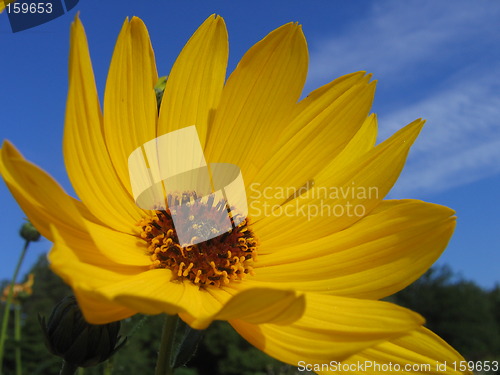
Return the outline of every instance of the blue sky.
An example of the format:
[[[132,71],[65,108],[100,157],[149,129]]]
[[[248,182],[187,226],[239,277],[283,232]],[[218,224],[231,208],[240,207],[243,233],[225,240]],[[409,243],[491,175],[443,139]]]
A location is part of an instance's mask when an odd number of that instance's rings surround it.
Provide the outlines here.
[[[285,2],[256,0],[252,1],[112,1],[80,0],[78,6],[67,14],[38,27],[12,34],[6,13],[0,14],[0,137],[14,143],[26,157],[52,174],[68,192],[73,193],[65,172],[61,149],[67,82],[67,58],[69,42],[69,26],[78,9],[87,32],[98,88],[102,97],[108,67],[116,38],[125,17],[136,15],[144,20],[149,29],[160,75],[166,75],[183,45],[204,19],[214,12],[223,16],[228,27],[230,42],[230,71],[245,51],[274,28],[291,21],[302,23],[310,51],[310,68],[305,94],[341,75],[360,70],[371,72],[378,83],[373,111],[379,115],[380,141],[416,118],[427,118],[427,124],[412,150],[406,167],[389,198],[415,198],[450,206],[457,211],[458,225],[453,238],[438,264],[448,264],[463,276],[489,288],[500,282],[500,228],[498,219],[500,175],[500,14],[500,2],[493,0],[466,1],[462,0],[318,1],[289,0]],[[25,217],[2,182],[0,186],[1,225],[0,278],[10,278],[23,242],[16,234]],[[31,247],[22,271],[26,272],[39,255],[49,250],[51,244],[45,239]]]

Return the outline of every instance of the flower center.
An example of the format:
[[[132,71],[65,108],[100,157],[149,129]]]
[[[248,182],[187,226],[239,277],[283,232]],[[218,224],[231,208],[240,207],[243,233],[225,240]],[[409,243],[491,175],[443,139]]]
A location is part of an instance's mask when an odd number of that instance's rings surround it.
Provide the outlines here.
[[[170,210],[154,210],[152,215],[141,220],[138,224],[142,229],[140,235],[148,244],[148,250],[152,263],[151,268],[166,268],[172,270],[176,279],[181,280],[187,279],[196,285],[204,287],[211,285],[218,287],[222,286],[234,280],[242,280],[246,274],[253,274],[252,264],[256,259],[257,242],[249,227],[247,218],[231,230],[217,236],[220,219],[228,213],[225,207],[214,207],[209,203],[201,203],[197,201],[189,205],[189,209],[183,210],[182,208],[176,210],[176,224],[188,229],[191,238],[205,238],[214,237],[205,241],[182,247],[179,243]],[[182,200],[190,200],[188,196],[183,196]]]

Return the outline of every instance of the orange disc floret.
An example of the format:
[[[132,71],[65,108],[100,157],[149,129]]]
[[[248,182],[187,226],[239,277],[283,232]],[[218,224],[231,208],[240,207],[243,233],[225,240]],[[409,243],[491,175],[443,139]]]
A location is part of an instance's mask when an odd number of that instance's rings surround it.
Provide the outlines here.
[[[148,250],[152,263],[151,268],[166,268],[172,270],[174,277],[179,280],[189,280],[196,285],[220,287],[234,280],[242,280],[246,274],[253,274],[253,263],[256,259],[257,242],[248,224],[248,218],[242,221],[231,230],[208,240],[187,246],[181,246],[178,240],[170,210],[155,210],[152,216],[145,218],[138,224],[141,228],[140,236],[148,243]],[[226,208],[205,203],[195,202],[185,214],[177,216],[185,227],[190,229],[193,238],[204,235],[209,231],[216,234],[217,223],[223,215],[229,214]]]

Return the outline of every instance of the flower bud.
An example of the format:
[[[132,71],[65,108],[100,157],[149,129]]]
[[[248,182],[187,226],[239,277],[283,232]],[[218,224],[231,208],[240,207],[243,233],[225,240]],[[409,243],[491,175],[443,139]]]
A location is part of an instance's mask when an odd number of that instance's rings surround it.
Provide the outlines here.
[[[25,222],[22,226],[19,233],[21,237],[27,241],[34,242],[38,241],[40,238],[40,234],[37,230],[30,222]]]
[[[157,105],[158,112],[159,112],[166,84],[168,76],[163,76],[158,78],[158,80],[154,87],[155,93],[156,93]]]
[[[65,298],[56,305],[52,312],[47,324],[44,317],[39,316],[39,320],[44,334],[45,343],[49,351],[53,354],[62,358],[67,362],[79,367],[87,367],[94,366],[106,360],[110,357],[125,343],[126,339],[122,339],[119,334],[120,326],[120,322],[114,322],[109,324],[99,325],[93,325],[86,322],[76,301],[75,297],[71,296]]]

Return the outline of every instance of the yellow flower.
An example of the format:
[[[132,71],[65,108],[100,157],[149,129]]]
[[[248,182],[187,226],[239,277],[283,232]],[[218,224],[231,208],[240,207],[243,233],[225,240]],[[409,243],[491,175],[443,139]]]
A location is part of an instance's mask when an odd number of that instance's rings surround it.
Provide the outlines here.
[[[407,153],[424,123],[418,119],[375,147],[376,117],[369,114],[376,84],[362,71],[336,79],[299,101],[306,76],[308,59],[306,42],[300,26],[292,22],[273,31],[248,51],[225,83],[229,42],[223,18],[211,16],[202,24],[183,49],[168,76],[159,115],[154,87],[158,79],[154,57],[146,27],[138,17],[125,21],[112,58],[101,112],[84,30],[78,18],[72,26],[69,68],[69,87],[63,149],[68,174],[80,201],[68,196],[52,178],[27,160],[7,141],[1,151],[0,171],[11,191],[36,228],[55,244],[49,256],[52,269],[71,285],[87,320],[97,325],[138,314],[176,313],[193,328],[204,329],[214,320],[227,320],[246,340],[267,353],[287,363],[323,364],[349,358],[374,358],[380,361],[423,362],[462,357],[422,326],[423,320],[418,314],[378,299],[391,295],[418,278],[440,256],[452,233],[456,221],[450,208],[414,200],[383,200],[403,168]],[[133,199],[127,161],[132,151],[158,136],[195,125],[207,160],[211,162],[230,163],[240,166],[248,194],[249,217],[232,232],[184,250],[177,243],[169,212],[140,210]],[[347,209],[349,205],[358,212],[312,216],[310,209],[325,207]]]
[[[19,299],[21,299],[29,296],[33,294],[32,288],[34,281],[34,274],[30,273],[26,282],[22,283],[18,283],[14,284],[13,289],[13,294],[12,298],[14,303],[19,303]],[[4,288],[0,301],[6,301],[9,295],[10,285],[9,285]]]

